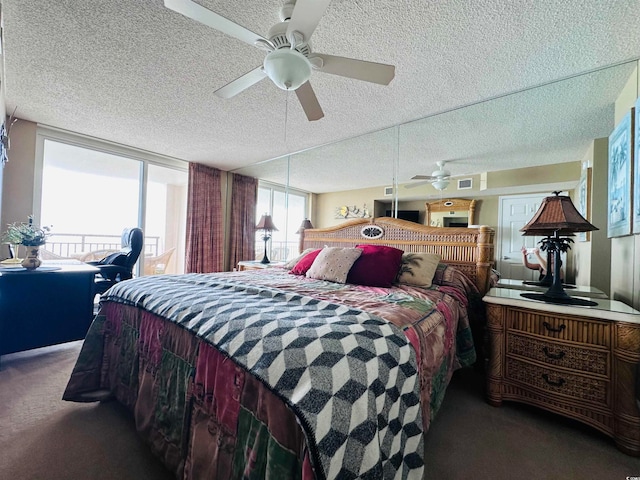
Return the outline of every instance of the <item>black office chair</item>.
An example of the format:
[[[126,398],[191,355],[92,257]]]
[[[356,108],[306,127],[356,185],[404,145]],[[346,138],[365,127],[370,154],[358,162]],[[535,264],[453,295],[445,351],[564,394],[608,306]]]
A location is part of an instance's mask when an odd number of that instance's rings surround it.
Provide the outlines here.
[[[110,287],[121,281],[133,278],[133,268],[137,261],[143,248],[144,240],[144,236],[142,230],[137,228],[124,228],[121,239],[121,251],[113,253],[98,261],[86,263],[97,267],[100,271],[95,277],[95,286],[94,290],[95,294],[102,294],[107,291]]]

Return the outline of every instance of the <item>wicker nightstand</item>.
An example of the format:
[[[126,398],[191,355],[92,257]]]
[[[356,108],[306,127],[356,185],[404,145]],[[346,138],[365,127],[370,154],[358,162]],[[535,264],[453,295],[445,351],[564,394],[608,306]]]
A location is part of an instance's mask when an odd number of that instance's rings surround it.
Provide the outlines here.
[[[597,307],[581,307],[558,305],[529,300],[520,296],[520,290],[493,288],[485,297],[489,343],[489,363],[487,371],[487,397],[490,404],[498,406],[506,399],[534,405],[588,424],[614,438],[619,449],[627,454],[640,456],[640,412],[636,399],[637,366],[640,362],[640,312],[618,301],[597,299]]]

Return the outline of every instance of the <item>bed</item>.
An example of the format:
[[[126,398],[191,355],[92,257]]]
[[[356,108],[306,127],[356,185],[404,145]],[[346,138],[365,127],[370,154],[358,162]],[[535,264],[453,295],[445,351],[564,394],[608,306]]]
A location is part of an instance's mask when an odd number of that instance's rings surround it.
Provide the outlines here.
[[[439,407],[453,371],[476,361],[473,337],[482,321],[481,297],[489,287],[493,257],[493,231],[489,228],[434,228],[389,218],[351,220],[333,228],[303,230],[300,248],[306,254],[286,267],[214,274],[154,275],[119,283],[103,296],[99,313],[93,321],[64,394],[63,399],[84,402],[114,398],[132,411],[138,432],[177,478],[276,478],[281,479],[424,478],[423,437]],[[404,268],[418,257],[432,259],[436,256],[427,286],[422,279],[417,285],[418,269]],[[401,259],[392,284],[382,286],[391,272],[379,253]]]

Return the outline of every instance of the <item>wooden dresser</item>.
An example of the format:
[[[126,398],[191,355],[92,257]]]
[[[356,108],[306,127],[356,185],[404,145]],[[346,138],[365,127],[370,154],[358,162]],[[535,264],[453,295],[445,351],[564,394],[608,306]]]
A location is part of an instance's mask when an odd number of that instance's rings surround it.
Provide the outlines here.
[[[489,346],[489,364],[487,370],[487,398],[491,405],[500,406],[504,399],[530,404],[583,422],[614,438],[619,449],[627,454],[640,456],[640,413],[636,390],[640,388],[638,373],[640,369],[640,312],[619,301],[597,299],[597,307],[582,307],[558,305],[529,300],[521,296],[519,290],[494,288],[485,297]]]

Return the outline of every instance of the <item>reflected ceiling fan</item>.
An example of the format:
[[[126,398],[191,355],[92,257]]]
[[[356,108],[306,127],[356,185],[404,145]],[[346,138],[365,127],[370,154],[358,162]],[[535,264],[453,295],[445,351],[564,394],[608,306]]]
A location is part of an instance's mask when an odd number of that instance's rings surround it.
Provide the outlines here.
[[[214,92],[221,98],[231,98],[266,77],[270,78],[279,88],[286,90],[294,90],[309,121],[317,120],[325,116],[309,81],[312,69],[327,73],[388,86],[395,74],[395,66],[312,52],[309,40],[331,0],[288,0],[280,9],[280,22],[272,27],[265,38],[213,12],[190,0],[164,0],[165,7],[249,44],[268,52],[263,64]]]
[[[417,175],[411,178],[411,180],[422,180],[422,181],[406,185],[405,188],[414,188],[428,183],[432,184],[434,188],[441,191],[446,189],[450,183],[450,179],[460,176],[466,176],[464,175],[460,175],[452,176],[450,171],[444,169],[446,161],[439,161],[436,163],[439,168],[430,175]]]

